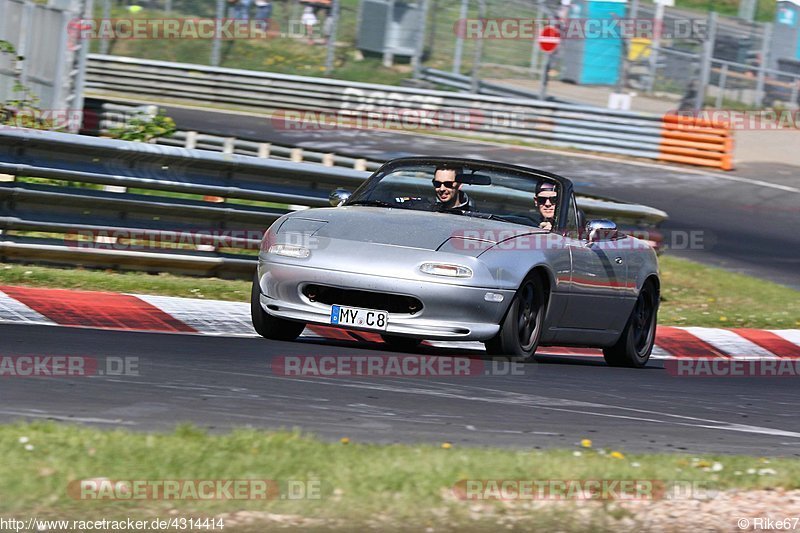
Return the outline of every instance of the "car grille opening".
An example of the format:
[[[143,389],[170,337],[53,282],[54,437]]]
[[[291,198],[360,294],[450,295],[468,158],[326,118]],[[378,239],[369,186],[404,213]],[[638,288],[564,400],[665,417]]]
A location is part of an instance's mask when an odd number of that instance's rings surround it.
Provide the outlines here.
[[[415,314],[422,310],[422,302],[415,297],[360,290],[339,288],[314,284],[308,284],[302,288],[303,295],[311,301],[329,305],[341,305],[388,311],[390,313],[396,313]]]

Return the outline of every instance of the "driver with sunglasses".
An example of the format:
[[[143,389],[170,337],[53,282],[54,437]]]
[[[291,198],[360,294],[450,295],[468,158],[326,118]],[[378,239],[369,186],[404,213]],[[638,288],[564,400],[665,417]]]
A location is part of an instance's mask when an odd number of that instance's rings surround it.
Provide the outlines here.
[[[461,191],[461,184],[456,180],[462,169],[457,167],[441,166],[436,168],[432,182],[436,196],[436,206],[438,210],[448,210],[455,209],[465,211],[473,210],[473,204],[471,200],[465,192]]]
[[[542,219],[538,227],[552,231],[555,223],[555,213],[558,200],[558,195],[555,183],[545,182],[541,182],[537,187],[534,202]]]

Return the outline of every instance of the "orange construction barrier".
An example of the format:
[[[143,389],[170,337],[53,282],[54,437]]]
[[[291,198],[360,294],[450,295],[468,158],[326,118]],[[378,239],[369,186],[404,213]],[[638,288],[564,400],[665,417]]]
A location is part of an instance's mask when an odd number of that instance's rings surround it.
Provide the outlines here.
[[[731,127],[728,123],[689,116],[679,115],[665,115],[662,119],[662,138],[659,148],[659,160],[717,168],[724,170],[733,170],[733,136]]]

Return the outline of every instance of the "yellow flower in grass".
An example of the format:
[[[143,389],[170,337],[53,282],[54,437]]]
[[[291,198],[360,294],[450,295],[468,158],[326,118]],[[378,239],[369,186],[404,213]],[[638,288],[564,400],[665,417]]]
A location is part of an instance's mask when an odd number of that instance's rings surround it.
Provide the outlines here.
[[[448,442],[445,442],[441,444],[441,448],[446,449],[450,449],[452,448],[452,444]]]
[[[344,445],[346,445],[350,443],[350,439],[347,437],[343,437],[340,439],[340,443]]]
[[[626,457],[620,452],[616,451],[612,451],[610,454],[610,457],[617,459],[623,459]]]
[[[582,439],[580,443],[581,447],[586,448],[591,448],[592,446],[592,441],[589,439]]]

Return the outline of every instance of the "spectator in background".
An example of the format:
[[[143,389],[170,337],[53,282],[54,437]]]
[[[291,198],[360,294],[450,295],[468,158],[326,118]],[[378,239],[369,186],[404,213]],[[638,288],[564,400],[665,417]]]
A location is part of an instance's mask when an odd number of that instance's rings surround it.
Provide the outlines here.
[[[314,38],[313,40],[314,30],[314,26],[318,25],[318,20],[311,6],[305,6],[301,19],[301,23],[302,23],[304,27],[308,38],[309,44],[314,44]]]
[[[270,21],[273,8],[272,3],[268,0],[255,0],[254,3],[256,8],[255,17],[254,15],[255,24],[262,28],[267,34],[269,31],[271,26]]]
[[[271,18],[273,7],[271,2],[267,0],[255,0],[254,2],[256,9],[255,18],[258,20],[265,20],[267,21]]]
[[[695,102],[697,97],[698,87],[699,84],[697,79],[692,79],[687,86],[686,91],[681,100],[679,104],[678,111],[695,110]]]
[[[228,0],[232,7],[231,14],[231,18],[235,19],[248,20],[249,18],[249,10],[252,0]]]

